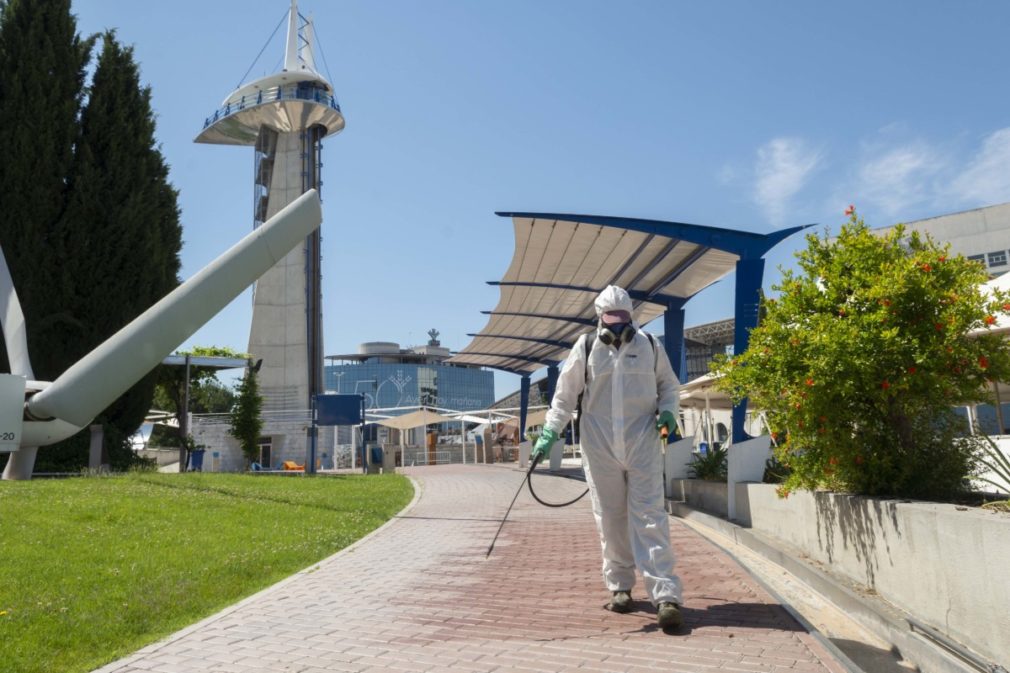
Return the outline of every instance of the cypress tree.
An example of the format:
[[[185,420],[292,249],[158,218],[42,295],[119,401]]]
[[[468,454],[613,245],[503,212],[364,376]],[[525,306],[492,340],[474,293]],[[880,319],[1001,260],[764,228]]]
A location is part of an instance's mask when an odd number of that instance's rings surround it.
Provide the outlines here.
[[[0,5],[0,145],[5,155],[0,164],[0,241],[24,312],[29,352],[35,379],[50,379],[61,371],[56,363],[62,348],[60,324],[71,319],[68,299],[60,295],[59,270],[63,256],[56,230],[67,203],[67,181],[78,131],[78,120],[84,88],[85,69],[89,61],[93,39],[82,40],[76,32],[76,21],[70,12],[70,0],[11,0]],[[24,449],[16,460],[30,472],[36,450]],[[6,348],[0,350],[0,371],[10,372]],[[0,465],[7,465],[8,454],[1,454]]]
[[[122,47],[111,30],[102,36],[102,50],[94,73],[89,98],[81,114],[80,133],[70,174],[68,204],[59,227],[60,247],[66,252],[58,282],[63,296],[70,298],[73,320],[62,322],[61,371],[171,291],[178,283],[181,231],[176,191],[168,181],[168,168],[156,142],[150,87],[142,86],[132,47]],[[128,463],[131,455],[123,440],[140,426],[153,398],[155,381],[153,372],[118,399],[95,421],[105,425],[107,456],[115,467]],[[78,436],[69,441],[74,455],[85,458],[86,437]],[[61,451],[55,448],[45,454],[62,463]]]
[[[260,414],[263,400],[259,392],[256,368],[249,367],[237,389],[237,400],[232,412],[229,433],[239,441],[242,451],[248,464],[258,459],[258,441],[261,435],[263,424]]]
[[[77,136],[85,73],[93,41],[79,38],[68,0],[11,0],[0,8],[0,146],[5,156],[0,163],[0,193],[4,202],[0,212],[0,239],[26,319],[29,350],[36,379],[50,379],[62,371],[57,364],[63,345],[56,325],[70,319],[70,302],[61,295],[58,280],[62,254],[56,230],[67,203],[67,182]],[[5,348],[0,355],[1,370],[10,372]]]

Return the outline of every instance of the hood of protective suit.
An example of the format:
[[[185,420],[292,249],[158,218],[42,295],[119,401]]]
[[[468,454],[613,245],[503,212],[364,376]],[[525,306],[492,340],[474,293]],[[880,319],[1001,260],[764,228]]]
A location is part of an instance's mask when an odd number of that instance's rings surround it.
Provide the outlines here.
[[[633,304],[628,292],[622,288],[614,285],[609,285],[599,294],[595,301],[595,309],[598,320],[601,318],[603,313],[610,311],[621,310],[626,311],[633,316]],[[638,326],[637,320],[632,317],[632,324],[637,328]]]

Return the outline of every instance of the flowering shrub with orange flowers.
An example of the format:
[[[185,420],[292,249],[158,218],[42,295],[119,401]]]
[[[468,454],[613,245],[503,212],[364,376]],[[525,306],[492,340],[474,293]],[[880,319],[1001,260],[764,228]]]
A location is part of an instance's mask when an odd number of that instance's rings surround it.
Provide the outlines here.
[[[719,359],[712,369],[722,376],[717,384],[737,401],[747,397],[752,408],[765,411],[774,437],[776,458],[792,472],[779,490],[826,488],[870,495],[886,495],[945,500],[961,492],[976,467],[982,439],[967,435],[964,419],[953,411],[955,406],[991,400],[991,380],[1010,379],[1010,349],[1001,336],[988,332],[999,316],[1010,314],[1010,294],[989,294],[980,287],[989,278],[981,263],[950,255],[947,247],[900,226],[880,235],[872,234],[852,208],[837,238],[807,235],[808,247],[797,254],[798,271],[784,270],[777,297],[763,301],[761,324],[752,331],[746,353]]]

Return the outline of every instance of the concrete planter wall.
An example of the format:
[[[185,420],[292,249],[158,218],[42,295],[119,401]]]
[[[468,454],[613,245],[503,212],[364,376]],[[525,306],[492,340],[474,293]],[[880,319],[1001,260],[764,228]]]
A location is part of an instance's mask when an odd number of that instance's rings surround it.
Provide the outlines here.
[[[687,437],[667,445],[664,454],[664,473],[667,498],[683,500],[692,506],[735,520],[737,516],[736,490],[725,483],[704,482],[687,478],[692,474],[691,465],[694,455],[694,437]],[[731,485],[748,482],[762,481],[766,461],[771,455],[770,440],[769,436],[761,436],[729,446],[727,456],[727,482]]]
[[[693,508],[723,517],[728,517],[728,485],[724,482],[717,482],[694,479],[675,479],[671,481],[674,499],[682,500]]]
[[[737,521],[759,533],[784,542],[828,567],[831,571],[874,590],[881,597],[993,661],[1007,665],[1010,654],[1010,516],[954,505],[877,499],[829,493],[797,492],[784,500],[777,497],[774,484],[736,484]],[[710,511],[717,511],[717,506],[707,502]],[[693,485],[684,492],[694,492]],[[699,495],[696,502],[705,502]]]

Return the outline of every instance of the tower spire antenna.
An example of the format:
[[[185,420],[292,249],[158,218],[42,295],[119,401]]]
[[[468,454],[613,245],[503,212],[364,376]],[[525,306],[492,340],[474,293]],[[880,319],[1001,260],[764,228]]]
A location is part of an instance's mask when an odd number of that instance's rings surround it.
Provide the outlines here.
[[[283,70],[290,72],[298,70],[298,54],[299,48],[298,39],[298,17],[297,0],[291,0],[291,7],[289,13],[288,31],[287,33],[285,55]]]
[[[316,70],[314,61],[313,50],[315,41],[314,24],[312,14],[310,13],[302,30],[302,38],[299,51],[299,58],[303,68],[313,71]]]

